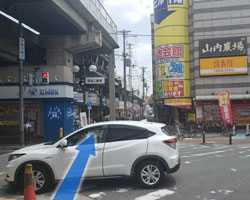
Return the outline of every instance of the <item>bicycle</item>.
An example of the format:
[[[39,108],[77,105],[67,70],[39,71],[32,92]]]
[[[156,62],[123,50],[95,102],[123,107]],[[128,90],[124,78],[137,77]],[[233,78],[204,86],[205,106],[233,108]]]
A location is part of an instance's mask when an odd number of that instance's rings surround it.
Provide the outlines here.
[[[176,137],[178,141],[182,141],[184,137],[185,131],[184,126],[182,125],[175,125],[176,131],[177,129],[176,133]]]

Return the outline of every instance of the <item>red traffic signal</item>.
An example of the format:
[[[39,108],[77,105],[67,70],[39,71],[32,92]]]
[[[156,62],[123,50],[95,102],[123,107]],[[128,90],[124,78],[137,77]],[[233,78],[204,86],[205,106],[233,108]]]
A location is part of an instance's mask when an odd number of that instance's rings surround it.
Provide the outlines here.
[[[48,73],[44,72],[46,73],[42,73],[42,78],[47,78],[48,77]]]
[[[41,83],[44,84],[49,84],[49,73],[47,72],[42,72],[41,77]]]

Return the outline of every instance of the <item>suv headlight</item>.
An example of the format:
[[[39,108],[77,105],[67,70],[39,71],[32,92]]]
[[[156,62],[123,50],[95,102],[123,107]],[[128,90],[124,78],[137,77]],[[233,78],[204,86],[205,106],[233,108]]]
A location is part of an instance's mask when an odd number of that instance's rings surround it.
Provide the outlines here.
[[[18,158],[26,154],[13,154],[9,156],[8,161],[9,162]]]

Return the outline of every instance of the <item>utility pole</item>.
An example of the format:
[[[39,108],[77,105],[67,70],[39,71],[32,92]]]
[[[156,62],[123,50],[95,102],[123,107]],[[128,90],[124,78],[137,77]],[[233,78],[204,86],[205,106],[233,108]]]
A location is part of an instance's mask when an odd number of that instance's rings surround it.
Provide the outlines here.
[[[123,38],[123,58],[124,74],[124,114],[126,118],[128,114],[127,109],[127,93],[126,89],[127,91],[126,82],[126,56],[127,58],[126,51],[126,37],[127,33],[132,32],[130,31],[123,30],[122,32]]]
[[[142,68],[142,83],[143,81],[142,88],[142,101],[143,99],[142,103],[143,101],[142,112],[142,117],[144,117],[144,113],[145,99],[145,90],[144,92],[145,84],[145,69],[147,68],[143,67]]]
[[[129,68],[129,85],[132,90],[133,90],[132,85],[132,67],[135,66],[131,64],[133,63],[130,63]],[[132,55],[132,48],[133,44],[130,43],[126,45],[128,45],[128,52],[129,50],[128,56],[131,61]]]

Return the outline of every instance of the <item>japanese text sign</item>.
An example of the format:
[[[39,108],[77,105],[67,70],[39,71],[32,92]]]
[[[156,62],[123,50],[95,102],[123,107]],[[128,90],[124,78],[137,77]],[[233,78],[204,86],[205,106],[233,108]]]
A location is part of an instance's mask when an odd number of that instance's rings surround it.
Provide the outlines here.
[[[184,95],[184,81],[165,81],[164,83],[164,87],[163,91],[164,97],[183,97]]]
[[[200,59],[200,76],[205,76],[224,75],[243,74],[248,74],[248,65],[247,56],[236,56],[232,57],[226,57],[214,58],[210,58]]]
[[[240,56],[247,55],[247,38],[245,37],[234,37],[232,38],[226,38],[212,39],[200,40],[199,46],[200,48],[200,58],[222,57],[233,56]]]
[[[229,96],[229,92],[227,91],[225,92],[224,92],[217,94],[219,106],[220,106],[222,116],[224,123],[224,125],[229,124],[233,125],[232,114],[230,100]]]
[[[164,58],[173,58],[171,57],[179,58],[183,57],[183,46],[181,45],[163,45],[156,48],[156,60]]]

